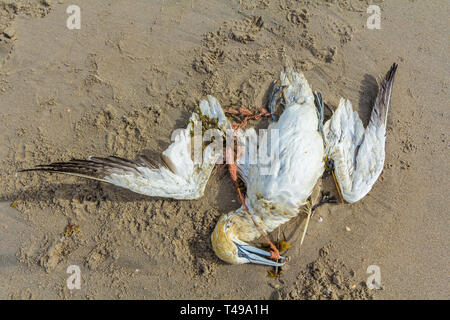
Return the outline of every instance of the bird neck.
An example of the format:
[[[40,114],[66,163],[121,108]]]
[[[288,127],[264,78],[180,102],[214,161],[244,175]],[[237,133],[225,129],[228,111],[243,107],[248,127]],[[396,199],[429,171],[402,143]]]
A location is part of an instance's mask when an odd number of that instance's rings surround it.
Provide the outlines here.
[[[231,228],[230,233],[240,240],[245,242],[249,242],[259,238],[262,234],[255,225],[255,221],[264,233],[269,233],[279,226],[285,223],[294,217],[298,215],[298,208],[293,208],[286,206],[280,207],[267,200],[261,199],[257,201],[251,201],[247,198],[246,203],[250,213],[253,215],[253,220],[242,206],[233,213],[233,221],[230,228]]]

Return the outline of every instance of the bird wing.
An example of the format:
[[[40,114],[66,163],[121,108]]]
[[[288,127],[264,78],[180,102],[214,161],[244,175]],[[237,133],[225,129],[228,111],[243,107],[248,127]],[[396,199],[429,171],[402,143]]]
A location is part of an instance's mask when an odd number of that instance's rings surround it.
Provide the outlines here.
[[[340,102],[331,119],[326,122],[323,129],[326,149],[326,155],[334,161],[335,174],[342,192],[352,190],[354,171],[356,167],[356,156],[364,135],[364,127],[362,122],[357,113],[353,111],[351,101],[341,98]]]
[[[75,159],[67,162],[58,162],[45,165],[39,165],[34,168],[21,171],[43,171],[61,173],[93,179],[113,184],[144,195],[180,199],[196,199],[202,196],[212,170],[217,162],[222,156],[222,139],[217,139],[205,146],[201,134],[210,129],[209,133],[214,137],[223,136],[225,130],[231,128],[217,100],[213,96],[208,96],[208,101],[204,100],[200,102],[198,112],[193,113],[186,128],[177,130],[172,137],[174,141],[160,156],[158,160],[141,155],[135,160],[129,160],[113,156],[103,158],[91,157],[87,160],[79,160]],[[196,145],[198,151],[202,151],[196,159]],[[194,159],[191,151],[194,144]]]
[[[378,178],[384,166],[386,127],[392,89],[397,64],[394,63],[381,83],[378,92],[367,128],[365,129],[357,113],[353,111],[351,102],[345,99],[341,99],[340,103],[332,117],[324,126],[324,137],[326,148],[326,153],[334,162],[335,174],[344,199],[350,203],[358,201],[368,193]]]

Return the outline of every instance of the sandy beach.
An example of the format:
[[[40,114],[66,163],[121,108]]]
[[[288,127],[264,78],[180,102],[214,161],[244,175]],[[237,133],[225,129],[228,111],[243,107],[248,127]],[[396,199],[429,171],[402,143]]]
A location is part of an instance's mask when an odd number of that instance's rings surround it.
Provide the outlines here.
[[[82,0],[1,1],[0,6],[0,299],[449,299],[450,227],[448,206],[449,192],[449,60],[450,2],[443,0],[319,0],[144,1]],[[203,198],[192,201],[179,201],[142,196],[114,186],[70,176],[17,172],[43,163],[112,155],[132,159],[144,152],[161,152],[169,146],[172,130],[184,127],[201,99],[213,94],[225,108],[246,107],[254,112],[266,104],[268,87],[279,75],[287,59],[306,76],[313,89],[322,92],[326,103],[336,109],[341,96],[351,100],[365,125],[368,121],[378,87],[377,82],[395,61],[399,65],[394,85],[388,124],[384,172],[367,196],[355,204],[325,204],[317,209],[309,225],[304,244],[299,246],[306,215],[300,215],[270,235],[273,239],[286,238],[292,246],[286,254],[291,258],[279,277],[268,277],[268,267],[252,265],[228,265],[215,257],[209,237],[220,215],[241,206],[228,173],[220,171],[210,178]],[[81,289],[71,290],[67,287],[67,268],[73,264],[81,269]],[[80,7],[81,29],[68,29],[66,22],[70,4]],[[381,289],[369,289],[366,284],[368,266],[380,267]],[[380,7],[380,29],[368,29],[369,4]],[[323,190],[338,195],[329,177],[323,181]],[[267,127],[269,120],[250,121],[249,126]]]

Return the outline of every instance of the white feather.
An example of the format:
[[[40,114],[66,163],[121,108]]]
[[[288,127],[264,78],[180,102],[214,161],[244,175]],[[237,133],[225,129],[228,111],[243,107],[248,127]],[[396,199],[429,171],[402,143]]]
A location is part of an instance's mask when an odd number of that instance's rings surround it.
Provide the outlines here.
[[[376,181],[383,168],[385,155],[385,139],[386,129],[384,124],[377,126],[371,123],[365,130],[357,113],[353,111],[351,102],[345,99],[341,99],[338,107],[330,120],[327,121],[324,126],[324,135],[326,147],[326,153],[330,158],[334,160],[335,174],[344,199],[348,202],[352,203],[361,199],[369,192]]]

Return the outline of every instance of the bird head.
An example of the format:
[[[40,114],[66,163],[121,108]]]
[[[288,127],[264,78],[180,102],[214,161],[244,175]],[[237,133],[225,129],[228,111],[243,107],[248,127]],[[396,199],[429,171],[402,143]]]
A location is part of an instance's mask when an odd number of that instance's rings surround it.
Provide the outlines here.
[[[222,260],[231,264],[238,264],[251,263],[272,266],[281,266],[285,263],[279,263],[269,259],[271,253],[267,251],[257,248],[239,239],[239,233],[246,229],[241,226],[238,226],[238,223],[243,220],[237,218],[234,212],[230,212],[221,216],[211,236],[212,247],[217,256]]]

